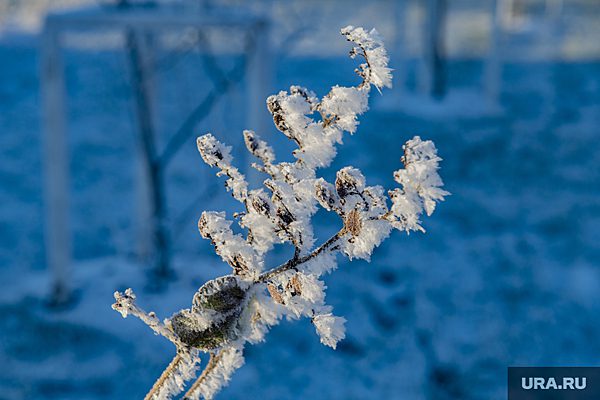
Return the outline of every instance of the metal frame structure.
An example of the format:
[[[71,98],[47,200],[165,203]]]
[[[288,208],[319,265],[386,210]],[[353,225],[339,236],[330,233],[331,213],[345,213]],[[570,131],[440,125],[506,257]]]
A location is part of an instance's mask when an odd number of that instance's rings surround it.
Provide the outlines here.
[[[221,14],[211,12],[207,14],[181,9],[158,8],[152,9],[130,7],[121,9],[114,7],[101,7],[66,13],[50,14],[46,19],[42,35],[41,58],[41,86],[42,90],[44,139],[43,147],[45,171],[44,196],[45,204],[45,246],[47,263],[52,275],[52,301],[56,303],[64,302],[70,297],[69,272],[72,259],[72,234],[69,221],[70,189],[69,153],[67,135],[67,110],[64,65],[62,50],[64,33],[71,31],[91,31],[101,29],[110,29],[125,32],[130,31],[146,33],[185,28],[203,29],[219,27],[252,30],[255,43],[245,73],[247,84],[247,126],[258,131],[266,129],[268,118],[263,99],[268,95],[271,64],[269,44],[269,25],[265,19],[246,15],[233,15],[229,12]],[[138,179],[136,191],[144,198],[149,189],[144,179]],[[138,217],[137,224],[143,224],[142,218]]]

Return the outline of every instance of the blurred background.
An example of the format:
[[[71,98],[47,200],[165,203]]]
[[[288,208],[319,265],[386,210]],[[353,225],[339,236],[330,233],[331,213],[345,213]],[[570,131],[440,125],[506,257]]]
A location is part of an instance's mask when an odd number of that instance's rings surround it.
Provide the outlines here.
[[[326,278],[329,302],[347,321],[347,336],[335,352],[321,345],[309,321],[285,322],[272,330],[264,344],[247,347],[246,362],[219,399],[505,399],[507,366],[599,366],[600,354],[600,143],[600,2],[593,0],[218,1],[214,0],[115,1],[105,0],[0,0],[0,399],[141,399],[171,358],[175,349],[136,319],[124,319],[111,309],[113,291],[133,287],[141,306],[164,318],[189,305],[197,288],[208,279],[230,272],[197,233],[196,222],[203,210],[238,210],[233,200],[196,152],[195,137],[208,131],[233,146],[238,166],[248,171],[241,129],[254,129],[275,146],[280,159],[290,159],[291,145],[274,129],[265,106],[265,96],[298,83],[323,96],[333,84],[352,85],[358,81],[339,28],[349,24],[378,28],[387,45],[395,72],[394,89],[372,94],[371,110],[362,117],[357,134],[345,137],[334,165],[322,173],[330,179],[339,168],[350,164],[363,170],[370,183],[394,187],[392,172],[400,167],[401,145],[415,134],[434,141],[443,160],[440,173],[452,195],[423,223],[428,233],[405,235],[397,232],[376,251],[370,262],[340,260],[340,268]],[[319,213],[315,221],[317,236],[322,239],[337,228],[335,220]],[[280,257],[290,249],[276,249]]]

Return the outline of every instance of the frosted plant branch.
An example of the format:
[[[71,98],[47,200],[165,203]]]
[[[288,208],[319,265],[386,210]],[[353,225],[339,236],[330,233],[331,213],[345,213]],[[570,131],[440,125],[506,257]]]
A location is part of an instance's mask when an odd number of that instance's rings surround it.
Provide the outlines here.
[[[268,97],[267,106],[276,128],[296,145],[293,162],[278,162],[273,148],[254,131],[243,131],[244,142],[248,150],[257,160],[252,166],[267,176],[261,188],[250,188],[243,174],[234,165],[230,147],[220,142],[211,133],[198,137],[197,146],[203,160],[210,166],[218,169],[217,175],[226,177],[225,187],[243,207],[229,219],[225,212],[204,211],[198,223],[201,236],[211,241],[217,254],[232,268],[231,274],[208,281],[194,295],[191,306],[176,313],[162,323],[153,313],[146,313],[135,305],[135,296],[131,290],[115,294],[116,302],[112,307],[124,316],[130,314],[138,317],[157,333],[166,337],[176,345],[178,353],[151,390],[148,398],[170,398],[182,392],[185,382],[195,377],[200,351],[210,353],[210,359],[203,371],[184,395],[185,399],[212,398],[230,379],[234,371],[243,366],[243,346],[263,341],[268,331],[284,317],[310,319],[322,344],[335,348],[345,336],[345,318],[333,315],[333,308],[325,303],[325,286],[321,276],[337,268],[337,255],[368,260],[376,247],[395,229],[402,231],[423,231],[421,217],[432,215],[436,205],[447,195],[437,171],[441,160],[433,143],[417,136],[403,144],[402,167],[394,173],[394,179],[400,186],[386,192],[381,186],[369,186],[361,171],[351,166],[339,169],[333,184],[318,176],[317,169],[329,166],[337,153],[336,146],[342,143],[344,133],[355,134],[359,123],[358,116],[366,112],[372,85],[379,90],[391,86],[391,70],[388,66],[388,56],[378,32],[348,26],[340,32],[353,46],[350,57],[361,56],[365,61],[355,69],[362,81],[354,87],[333,86],[321,99],[308,89],[296,86]],[[338,214],[343,228],[317,246],[313,231],[312,219],[319,208]],[[282,264],[270,267],[265,264],[265,256],[275,245],[284,243],[294,248],[293,256]],[[233,231],[234,222],[241,228],[240,234]]]
[[[178,394],[184,390],[186,382],[194,377],[200,361],[197,349],[191,349],[188,351],[179,351],[154,384],[151,389],[145,397],[145,400],[153,400],[166,399]]]
[[[325,242],[311,253],[301,258],[294,258],[267,272],[261,274],[257,280],[259,282],[267,282],[277,275],[289,270],[293,269],[297,270],[300,269],[301,265],[313,259],[323,252],[332,249],[336,243],[343,235],[346,229],[344,228],[331,237]]]
[[[182,356],[177,353],[173,359],[165,369],[161,375],[157,380],[147,395],[146,395],[144,400],[150,400],[156,397],[165,383],[174,372],[182,361]]]
[[[166,381],[172,376],[174,375],[174,371],[178,368],[179,364],[182,363],[182,357],[180,354],[176,354],[176,355],[157,380],[151,389],[149,393],[145,396],[145,400],[150,400],[156,397],[161,390],[164,386]]]
[[[199,397],[196,394],[200,389],[202,385],[205,381],[207,377],[216,366],[218,361],[221,356],[220,353],[215,354],[210,352],[210,357],[207,365],[201,374],[186,393],[183,398],[185,400]]]
[[[185,400],[199,399],[201,395],[204,398],[210,398],[224,386],[230,379],[232,374],[237,368],[241,367],[244,361],[240,350],[233,347],[227,347],[215,353],[211,353],[210,360],[200,376],[189,389],[184,396]]]
[[[146,312],[135,304],[136,296],[131,288],[127,288],[124,293],[119,292],[115,292],[114,295],[116,301],[112,306],[113,309],[121,314],[124,319],[129,315],[135,316],[141,320],[153,330],[155,334],[163,336],[179,347],[182,344],[176,334],[165,324],[160,321],[154,312]]]

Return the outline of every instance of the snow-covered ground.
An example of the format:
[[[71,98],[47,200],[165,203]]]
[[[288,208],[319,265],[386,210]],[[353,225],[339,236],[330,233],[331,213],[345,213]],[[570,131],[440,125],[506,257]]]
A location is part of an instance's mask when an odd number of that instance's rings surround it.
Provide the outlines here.
[[[347,136],[334,165],[324,173],[326,178],[343,165],[360,167],[371,183],[393,187],[392,171],[400,168],[400,144],[415,134],[434,140],[444,161],[440,172],[451,195],[424,224],[427,234],[396,234],[375,252],[371,262],[345,262],[327,279],[329,303],[348,320],[346,338],[335,351],[321,345],[308,321],[282,323],[268,335],[266,343],[248,348],[246,364],[219,397],[225,399],[505,399],[507,365],[597,365],[600,358],[600,250],[597,239],[600,234],[600,64],[596,62],[540,62],[507,64],[503,76],[502,113],[479,115],[471,113],[416,113],[417,105],[391,112],[388,104],[379,108],[377,94],[371,111],[363,116],[356,136]],[[113,291],[133,286],[141,306],[164,317],[189,305],[194,292],[206,279],[227,272],[195,229],[202,209],[233,209],[234,204],[197,155],[193,135],[168,172],[169,211],[174,227],[176,279],[160,286],[151,283],[146,268],[132,261],[134,202],[132,190],[134,114],[123,53],[70,51],[67,56],[73,199],[72,218],[75,235],[74,305],[54,311],[44,303],[48,288],[42,242],[40,109],[37,49],[1,44],[2,77],[0,81],[0,385],[0,399],[140,399],[173,355],[173,347],[138,321],[123,318],[110,309]],[[193,54],[160,73],[161,133],[166,138],[201,98],[208,82]],[[286,58],[277,62],[276,89],[298,83],[323,94],[330,85],[354,83],[353,63],[345,58]],[[215,114],[200,124],[197,134],[208,131],[240,148],[243,110],[240,93],[221,102]],[[452,61],[449,65],[450,82],[457,92],[477,85],[482,66],[478,61]],[[273,139],[280,155],[291,148],[274,130],[263,135]],[[317,236],[324,238],[337,227],[323,218]],[[472,98],[452,97],[467,108]]]

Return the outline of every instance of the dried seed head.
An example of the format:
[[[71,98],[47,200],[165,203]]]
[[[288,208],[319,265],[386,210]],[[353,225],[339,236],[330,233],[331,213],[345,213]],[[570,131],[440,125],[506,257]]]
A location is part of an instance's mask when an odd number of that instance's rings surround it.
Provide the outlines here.
[[[212,241],[212,231],[209,226],[209,224],[208,217],[206,213],[203,213],[198,221],[198,229],[202,237],[206,239],[211,239]]]
[[[256,154],[256,153],[259,149],[259,142],[258,142],[254,131],[246,130],[243,131],[244,141],[245,143],[247,148],[252,154]]]
[[[249,202],[252,207],[257,213],[265,216],[270,217],[272,208],[270,200],[264,192],[260,191],[256,191],[251,194],[249,198]]]
[[[280,304],[284,304],[284,300],[281,294],[273,283],[268,283],[267,285],[267,289],[269,293],[275,302]]]
[[[288,225],[295,221],[295,219],[291,212],[285,207],[283,206],[278,208],[276,213],[278,217],[283,223],[283,224],[287,226]]]
[[[134,306],[136,296],[131,288],[127,288],[124,293],[116,291],[114,294],[115,302],[111,308],[121,313],[124,319],[128,315],[130,311]]]
[[[336,210],[340,209],[340,202],[335,190],[335,189],[332,185],[321,178],[315,184],[315,196],[317,200],[325,209],[330,210]]]
[[[359,235],[362,228],[362,222],[359,211],[354,209],[348,213],[345,218],[344,223],[344,227],[346,231],[352,235],[353,238]]]
[[[264,162],[270,162],[274,161],[275,157],[273,150],[265,141],[261,140],[259,136],[253,131],[249,130],[244,130],[243,134],[244,138],[245,144],[250,153]]]
[[[204,161],[210,166],[214,166],[221,161],[228,163],[232,162],[230,152],[231,148],[219,142],[212,134],[209,133],[197,138],[197,147]]]
[[[299,95],[304,98],[304,99],[310,106],[311,111],[315,111],[315,110],[319,103],[319,101],[314,92],[311,91],[306,88],[299,86],[294,85],[290,87],[290,94],[295,95]]]
[[[340,198],[344,198],[350,195],[355,194],[360,194],[364,190],[365,184],[365,179],[361,172],[355,168],[349,167],[345,167],[337,172],[336,176],[336,180],[335,184],[336,190]]]
[[[424,141],[418,136],[415,136],[414,138],[408,141],[402,146],[403,150],[403,156],[401,157],[401,161],[406,167],[411,164],[417,162],[440,161],[442,160],[437,155],[437,150],[433,142],[428,140]]]
[[[267,107],[270,113],[272,114],[274,123],[278,130],[285,134],[288,138],[290,133],[288,125],[286,123],[281,105],[276,95],[272,95],[267,98]]]
[[[293,295],[301,295],[302,293],[302,285],[298,274],[295,274],[289,281],[287,286],[289,290],[291,290]]]
[[[236,254],[230,262],[230,266],[231,265],[233,269],[234,275],[240,276],[244,277],[245,275],[246,277],[250,275],[250,269],[246,261],[241,254]]]
[[[202,214],[198,222],[198,228],[200,233],[203,238],[211,240],[215,245],[215,239],[231,231],[230,226],[231,222],[227,220],[224,212],[205,211]]]

